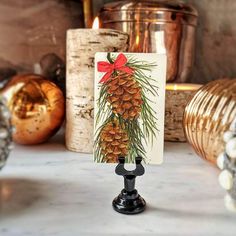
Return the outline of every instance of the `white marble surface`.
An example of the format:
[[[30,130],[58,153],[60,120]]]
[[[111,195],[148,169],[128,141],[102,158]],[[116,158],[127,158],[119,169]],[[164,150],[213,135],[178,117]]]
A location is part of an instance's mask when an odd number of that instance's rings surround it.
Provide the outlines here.
[[[91,155],[78,154],[66,151],[58,137],[47,144],[29,147],[17,146],[11,155],[6,167],[0,172],[0,201],[1,205],[0,216],[0,236],[26,236],[30,235],[39,236],[47,236],[116,235],[128,235],[143,236],[147,235],[176,236],[195,236],[236,235],[236,216],[226,211],[223,204],[223,197],[225,193],[217,183],[218,170],[195,155],[187,144],[166,143],[165,152],[165,163],[161,166],[146,166],[146,175],[137,179],[137,188],[148,204],[147,210],[142,214],[131,216],[122,215],[114,212],[111,206],[111,201],[121,190],[123,181],[121,177],[114,175],[114,165],[93,164]]]

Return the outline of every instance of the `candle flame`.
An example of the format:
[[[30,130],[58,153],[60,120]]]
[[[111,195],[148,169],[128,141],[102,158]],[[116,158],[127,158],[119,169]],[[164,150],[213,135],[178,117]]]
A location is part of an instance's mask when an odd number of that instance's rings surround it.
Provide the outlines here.
[[[167,90],[178,91],[193,91],[197,90],[201,87],[203,86],[200,84],[194,84],[180,83],[178,84],[168,83],[166,84],[166,88]]]
[[[96,17],[93,22],[92,29],[99,29],[99,19],[100,18]]]
[[[140,40],[140,39],[139,35],[137,35],[135,41],[135,42],[138,47]]]

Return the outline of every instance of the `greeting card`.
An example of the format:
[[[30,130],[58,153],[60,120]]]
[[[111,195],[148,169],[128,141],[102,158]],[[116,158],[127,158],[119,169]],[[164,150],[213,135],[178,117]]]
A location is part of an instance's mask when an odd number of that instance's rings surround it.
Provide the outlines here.
[[[109,163],[116,163],[120,156],[125,157],[127,163],[134,163],[137,156],[141,156],[146,164],[161,164],[163,160],[164,126],[165,83],[166,79],[166,55],[153,53],[96,53],[95,60],[95,103],[94,110],[95,114],[94,133],[94,159],[96,162]]]

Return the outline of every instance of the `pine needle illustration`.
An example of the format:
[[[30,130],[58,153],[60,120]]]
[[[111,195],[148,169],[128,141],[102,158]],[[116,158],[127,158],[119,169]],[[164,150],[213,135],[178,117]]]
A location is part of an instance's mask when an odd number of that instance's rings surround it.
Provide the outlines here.
[[[141,155],[145,160],[146,154],[144,147],[143,142],[151,142],[152,143],[157,131],[157,121],[155,112],[152,108],[150,99],[147,97],[150,93],[156,97],[158,96],[158,88],[154,79],[149,76],[147,76],[156,65],[148,63],[144,61],[139,61],[134,58],[130,57],[127,61],[124,66],[131,69],[132,73],[127,69],[128,73],[124,70],[115,69],[107,76],[106,81],[100,84],[100,90],[99,97],[97,101],[98,111],[96,117],[95,160],[98,162],[117,162],[119,156],[125,156],[127,162],[134,162],[136,156]],[[107,58],[111,65],[117,63],[117,59],[113,58],[112,59],[109,53]],[[100,127],[97,127],[100,120],[104,121]]]

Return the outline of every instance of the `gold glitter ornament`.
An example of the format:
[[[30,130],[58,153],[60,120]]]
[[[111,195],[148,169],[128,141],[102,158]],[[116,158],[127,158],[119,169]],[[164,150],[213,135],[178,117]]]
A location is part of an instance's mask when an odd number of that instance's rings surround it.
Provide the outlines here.
[[[54,84],[50,82],[43,77],[38,75],[31,74],[27,75],[23,75],[15,76],[6,86],[2,91],[2,95],[6,98],[8,107],[11,113],[11,119],[12,123],[15,127],[15,131],[13,135],[13,140],[18,143],[23,144],[38,144],[46,141],[58,131],[64,119],[65,105],[63,94],[61,90]]]

